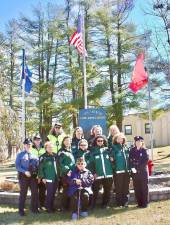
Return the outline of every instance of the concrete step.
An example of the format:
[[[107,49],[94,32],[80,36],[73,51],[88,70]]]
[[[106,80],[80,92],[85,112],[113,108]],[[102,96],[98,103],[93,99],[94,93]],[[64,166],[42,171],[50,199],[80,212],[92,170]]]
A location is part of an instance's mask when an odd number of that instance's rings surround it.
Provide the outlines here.
[[[155,188],[149,190],[149,197],[150,201],[164,200],[169,199],[170,199],[170,187],[161,187],[163,188],[159,188],[155,189]],[[18,204],[19,193],[15,192],[14,193],[10,192],[0,192],[0,204],[4,204],[13,205],[17,206]],[[55,198],[55,202],[56,206],[59,206],[61,203],[61,194],[57,194]],[[135,202],[134,190],[130,190],[130,202]],[[111,198],[111,204],[115,202],[115,195],[116,194],[112,193]],[[26,204],[30,204],[30,190],[28,193]],[[99,197],[99,201],[101,200],[102,194],[100,193]]]

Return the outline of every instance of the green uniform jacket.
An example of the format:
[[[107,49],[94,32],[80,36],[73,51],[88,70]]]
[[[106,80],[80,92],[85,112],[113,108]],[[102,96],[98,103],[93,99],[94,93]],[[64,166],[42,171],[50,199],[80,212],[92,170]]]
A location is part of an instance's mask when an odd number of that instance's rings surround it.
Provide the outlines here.
[[[63,139],[65,136],[65,134],[63,133],[57,136],[53,136],[55,135],[50,134],[47,136],[48,140],[54,145],[53,150],[53,152],[57,153],[61,147],[61,142],[62,144]]]
[[[72,152],[66,149],[63,148],[59,150],[58,153],[59,168],[60,174],[61,177],[65,176],[69,170],[73,170],[75,166],[75,160],[73,155]]]
[[[45,153],[44,154],[40,156],[39,163],[40,161],[39,166],[38,177],[42,179],[46,179],[48,183],[49,182],[53,182],[56,181],[58,177],[57,168],[57,155],[54,153],[51,155],[50,156],[47,152]]]
[[[75,154],[74,155],[75,162],[78,160],[76,159],[83,157],[87,165],[86,168],[91,171],[91,154],[89,150],[85,151],[81,150],[82,149],[77,149]]]
[[[97,173],[97,178],[95,179],[109,178],[113,176],[113,170],[112,165],[110,159],[110,153],[107,147],[103,147],[101,148],[99,147],[95,147],[92,152],[91,154],[91,158],[92,170],[93,174]]]
[[[114,163],[113,164],[114,168],[114,172],[116,173],[120,173],[129,172],[129,149],[127,147],[120,144],[115,144],[112,146],[111,155],[114,159]]]
[[[31,151],[31,153],[39,158],[40,156],[46,152],[43,146],[41,146],[38,150],[35,145],[33,145]]]

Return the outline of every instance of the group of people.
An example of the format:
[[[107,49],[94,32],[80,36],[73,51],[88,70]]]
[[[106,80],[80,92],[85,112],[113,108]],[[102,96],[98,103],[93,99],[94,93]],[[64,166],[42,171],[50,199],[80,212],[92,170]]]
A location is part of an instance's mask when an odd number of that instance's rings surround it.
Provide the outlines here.
[[[80,216],[87,217],[89,208],[95,210],[99,192],[102,186],[103,192],[101,208],[108,208],[111,197],[111,191],[114,183],[115,199],[117,207],[128,207],[130,176],[133,180],[134,189],[138,207],[147,207],[148,203],[148,163],[149,157],[145,147],[143,138],[140,136],[134,136],[134,146],[128,148],[125,135],[120,131],[116,125],[110,126],[108,139],[103,135],[101,125],[94,125],[91,130],[91,136],[87,141],[84,136],[82,127],[76,127],[72,137],[64,134],[61,123],[56,123],[50,132],[44,145],[42,144],[40,135],[36,134],[32,139],[26,138],[23,144],[25,148],[17,155],[16,162],[16,168],[18,172],[18,176],[20,188],[19,205],[19,215],[24,216],[25,202],[29,186],[31,190],[31,211],[34,213],[39,213],[41,209],[46,209],[49,214],[55,212],[54,200],[57,193],[62,193],[61,210],[71,210],[72,214],[72,219],[75,220]]]

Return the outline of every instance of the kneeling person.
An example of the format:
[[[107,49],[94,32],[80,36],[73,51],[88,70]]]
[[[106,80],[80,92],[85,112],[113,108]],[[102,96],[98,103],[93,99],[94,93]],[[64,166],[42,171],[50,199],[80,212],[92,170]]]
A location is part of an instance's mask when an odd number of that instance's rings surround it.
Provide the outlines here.
[[[91,172],[84,167],[86,167],[86,163],[83,157],[76,160],[76,166],[74,170],[72,171],[70,176],[68,178],[68,182],[69,186],[68,190],[68,194],[70,197],[70,207],[72,211],[72,219],[74,220],[78,219],[79,215],[79,214],[84,217],[88,216],[88,211],[87,213],[89,202],[89,195],[92,194],[92,190],[91,187],[94,180],[94,178]],[[80,211],[81,208],[81,213]]]

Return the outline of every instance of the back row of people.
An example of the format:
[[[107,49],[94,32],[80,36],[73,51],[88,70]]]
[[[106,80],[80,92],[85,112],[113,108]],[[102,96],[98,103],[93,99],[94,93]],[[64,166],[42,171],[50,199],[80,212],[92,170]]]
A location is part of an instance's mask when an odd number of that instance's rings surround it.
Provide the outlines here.
[[[87,203],[90,199],[90,204],[91,208],[95,208],[100,186],[103,186],[102,208],[106,208],[109,206],[110,196],[113,180],[114,181],[116,196],[116,205],[122,207],[127,207],[129,195],[129,187],[130,175],[132,175],[137,202],[139,207],[147,207],[148,201],[148,179],[147,166],[148,158],[147,151],[144,147],[143,137],[135,136],[135,146],[129,151],[126,145],[126,139],[123,133],[119,132],[118,128],[114,124],[108,140],[109,144],[108,146],[106,137],[102,135],[100,126],[93,127],[92,136],[89,141],[90,151],[88,147],[88,141],[84,138],[82,128],[78,127],[75,131],[72,139],[68,136],[64,136],[60,144],[61,139],[57,138],[62,133],[60,129],[62,128],[60,124],[55,124],[53,130],[44,146],[44,154],[42,149],[40,136],[35,136],[33,146],[31,147],[31,140],[26,139],[24,143],[24,151],[18,154],[16,161],[16,166],[19,173],[20,192],[19,205],[19,211],[20,215],[24,215],[24,208],[28,185],[31,189],[31,207],[33,213],[39,213],[38,209],[45,205],[48,212],[50,213],[54,211],[54,198],[60,179],[63,191],[62,205],[63,209],[67,209],[69,199],[72,212],[72,219],[76,219],[79,213],[76,209],[80,208],[80,204],[76,206],[77,198],[82,199],[81,204],[82,216],[88,216]],[[38,167],[38,171],[33,167],[34,162]],[[37,185],[39,185],[39,202],[38,199],[38,190]],[[56,133],[60,134],[54,136]],[[45,191],[47,192],[45,198]]]

